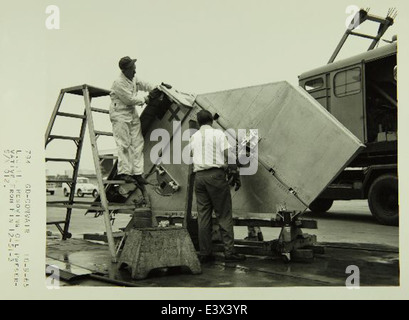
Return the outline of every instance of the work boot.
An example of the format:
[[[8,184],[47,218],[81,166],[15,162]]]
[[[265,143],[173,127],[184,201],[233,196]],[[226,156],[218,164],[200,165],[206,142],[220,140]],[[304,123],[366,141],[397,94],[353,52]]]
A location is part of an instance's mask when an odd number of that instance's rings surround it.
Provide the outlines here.
[[[246,257],[244,255],[238,254],[227,254],[229,255],[225,255],[225,261],[241,261],[246,260]]]
[[[142,186],[145,185],[149,184],[146,179],[143,178],[142,175],[133,175],[132,177],[138,184]]]
[[[125,174],[119,174],[118,176],[117,174],[117,179],[120,180],[122,180],[128,183],[134,183],[135,181],[135,180],[131,175]]]

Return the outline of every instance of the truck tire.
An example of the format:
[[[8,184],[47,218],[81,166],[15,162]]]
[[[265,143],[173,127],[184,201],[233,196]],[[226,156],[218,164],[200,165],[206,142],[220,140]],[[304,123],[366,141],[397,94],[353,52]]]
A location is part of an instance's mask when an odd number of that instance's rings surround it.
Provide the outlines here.
[[[381,223],[386,225],[397,226],[399,225],[399,215],[398,192],[398,179],[396,175],[390,174],[384,174],[374,180],[369,189],[368,196],[368,202],[370,210],[373,216]]]
[[[310,204],[309,209],[314,213],[324,213],[328,211],[332,206],[333,204],[333,200],[331,199],[316,199]]]

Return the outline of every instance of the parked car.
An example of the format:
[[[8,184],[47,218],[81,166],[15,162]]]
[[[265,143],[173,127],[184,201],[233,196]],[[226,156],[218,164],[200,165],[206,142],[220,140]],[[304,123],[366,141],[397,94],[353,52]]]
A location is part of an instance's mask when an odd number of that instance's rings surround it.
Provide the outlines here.
[[[75,189],[75,194],[79,197],[84,197],[84,195],[91,195],[95,198],[99,196],[98,188],[95,184],[91,183],[90,182],[88,178],[84,177],[78,177]],[[69,195],[71,191],[70,187],[66,184],[63,184],[63,192],[64,196],[69,196]]]
[[[46,192],[49,193],[51,194],[49,195],[54,195],[55,193],[56,188],[56,184],[52,182],[47,182],[46,185]]]

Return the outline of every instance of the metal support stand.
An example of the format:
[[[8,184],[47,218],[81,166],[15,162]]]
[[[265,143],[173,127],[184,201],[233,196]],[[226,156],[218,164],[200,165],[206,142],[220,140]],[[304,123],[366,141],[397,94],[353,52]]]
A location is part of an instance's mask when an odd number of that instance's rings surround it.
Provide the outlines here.
[[[302,228],[313,229],[317,229],[317,222],[313,220],[299,219],[301,212],[291,211],[280,211],[275,220],[241,219],[237,218],[233,219],[235,226],[266,227],[281,228],[281,232],[278,239],[271,241],[264,241],[260,239],[255,240],[243,240],[235,239],[235,249],[237,253],[248,255],[273,256],[280,256],[285,262],[296,261],[303,261],[312,259],[317,254],[324,254],[324,249],[317,245],[317,236],[303,233]],[[156,216],[157,222],[168,221],[171,226],[184,222],[186,225],[186,218],[179,216]],[[197,220],[190,217],[188,230],[191,232],[197,228]],[[223,252],[224,248],[220,241],[213,244],[215,252]],[[191,237],[196,247],[198,246],[196,237]]]
[[[282,224],[281,232],[275,247],[275,251],[282,257],[285,262],[291,261],[294,257],[303,258],[313,258],[313,253],[312,246],[316,245],[317,239],[315,235],[304,234],[301,228],[301,224],[298,218],[300,212],[281,211],[283,212],[279,212],[277,222]]]

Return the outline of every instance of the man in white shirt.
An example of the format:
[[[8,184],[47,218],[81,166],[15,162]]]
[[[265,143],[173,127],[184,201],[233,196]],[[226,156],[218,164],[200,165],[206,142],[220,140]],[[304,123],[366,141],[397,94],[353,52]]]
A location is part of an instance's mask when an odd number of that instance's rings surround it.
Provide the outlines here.
[[[112,125],[114,138],[118,148],[118,174],[117,178],[129,182],[136,182],[141,185],[146,184],[146,180],[142,176],[144,169],[144,161],[143,156],[144,140],[141,130],[141,123],[135,106],[142,105],[148,101],[148,97],[143,97],[138,90],[147,91],[151,91],[155,87],[143,81],[139,81],[136,76],[136,68],[135,64],[136,60],[127,56],[120,59],[119,66],[121,73],[118,79],[113,83],[110,95],[111,99],[110,112],[110,118]]]
[[[234,253],[234,237],[232,211],[232,202],[229,185],[226,176],[225,168],[228,166],[229,153],[230,146],[224,133],[220,130],[212,128],[213,118],[210,112],[203,110],[197,113],[197,121],[200,126],[200,130],[193,134],[189,143],[193,158],[193,170],[195,173],[195,190],[197,202],[200,252],[199,258],[202,263],[212,262],[214,259],[212,252],[212,213],[215,212],[224,245],[225,257],[226,261],[238,261],[246,259],[245,257]],[[236,191],[240,186],[239,176],[238,173],[234,176],[233,185],[236,184]],[[229,165],[229,166],[237,171],[237,166],[234,164]],[[234,162],[235,164],[236,159],[232,159],[230,163]]]

